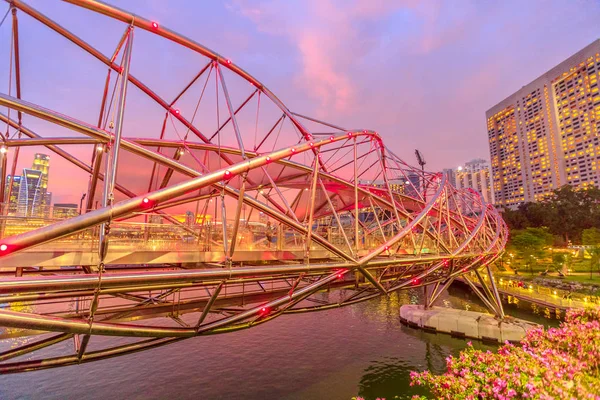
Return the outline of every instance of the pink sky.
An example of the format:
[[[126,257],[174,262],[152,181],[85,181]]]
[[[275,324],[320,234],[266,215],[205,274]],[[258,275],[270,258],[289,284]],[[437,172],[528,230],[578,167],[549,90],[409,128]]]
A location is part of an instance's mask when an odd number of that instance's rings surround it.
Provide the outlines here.
[[[156,21],[193,39],[229,58],[263,82],[293,111],[317,117],[348,128],[367,128],[377,130],[394,153],[414,164],[414,148],[421,150],[431,171],[457,166],[473,158],[489,158],[484,111],[600,36],[600,1],[429,1],[343,0],[198,2],[193,0],[167,1],[109,1],[118,6]],[[24,98],[95,125],[106,71],[100,63],[25,15],[20,14]],[[203,64],[199,58],[189,57],[161,42],[135,38],[133,66],[136,76],[152,83],[164,98],[172,98]],[[29,3],[110,55],[124,29],[124,25],[67,4],[36,0]],[[86,175],[52,156],[50,187],[56,202],[78,202],[87,180]],[[144,108],[145,104],[130,97],[125,121],[131,137],[140,136],[147,123],[160,124],[160,119]],[[0,91],[8,93],[10,22],[9,17],[0,30]],[[67,134],[62,129],[25,117],[24,124],[40,133],[61,136]],[[30,165],[34,149],[22,153],[20,168]],[[74,149],[83,161],[89,162],[89,149]],[[1,6],[0,12],[3,16],[8,6]]]

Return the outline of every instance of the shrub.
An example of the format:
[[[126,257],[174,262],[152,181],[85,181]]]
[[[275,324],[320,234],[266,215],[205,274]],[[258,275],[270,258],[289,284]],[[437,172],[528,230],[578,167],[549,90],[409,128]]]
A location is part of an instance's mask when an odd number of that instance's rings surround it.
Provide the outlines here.
[[[600,309],[570,310],[560,327],[546,330],[542,327],[529,331],[519,346],[507,344],[499,348],[497,352],[475,350],[469,341],[467,348],[457,357],[447,357],[447,372],[442,375],[434,375],[428,371],[420,372],[411,372],[411,385],[420,385],[428,387],[432,394],[441,399],[522,399],[551,399],[562,398],[600,399]]]

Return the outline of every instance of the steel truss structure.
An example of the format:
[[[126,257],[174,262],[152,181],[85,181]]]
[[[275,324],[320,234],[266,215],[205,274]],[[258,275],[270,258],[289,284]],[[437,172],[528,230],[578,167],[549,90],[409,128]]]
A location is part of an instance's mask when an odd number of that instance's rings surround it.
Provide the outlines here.
[[[259,325],[279,316],[345,306],[408,288],[425,287],[426,306],[431,306],[456,277],[463,277],[489,309],[500,318],[504,316],[498,293],[478,272],[483,267],[491,277],[490,265],[503,253],[508,231],[498,212],[473,190],[456,190],[441,174],[425,172],[406,164],[384,145],[381,135],[371,130],[349,129],[291,112],[270,90],[232,61],[148,19],[93,0],[66,0],[124,29],[110,57],[21,0],[9,0],[12,15],[11,70],[8,93],[0,93],[0,105],[9,111],[0,115],[6,127],[2,134],[0,202],[10,203],[12,185],[7,177],[14,177],[20,148],[41,146],[90,176],[82,212],[63,219],[41,216],[34,220],[13,215],[9,204],[3,207],[0,231],[0,292],[2,337],[20,339],[0,354],[0,373],[20,372],[87,362],[148,349],[192,337],[233,331]],[[49,29],[107,68],[97,122],[89,123],[25,100],[21,88],[19,16],[25,16]],[[178,87],[171,101],[160,95],[153,82],[135,77],[136,42],[144,37],[193,55],[200,68],[190,81]],[[133,92],[153,107],[145,116],[163,120],[156,126],[125,126],[129,109],[143,101],[132,100]],[[28,118],[62,128],[66,133],[60,137],[28,128]],[[81,161],[72,150],[86,147],[92,162]],[[44,349],[52,346],[62,350],[63,356],[44,357]],[[466,274],[474,271],[483,289],[478,289]],[[176,214],[186,209],[191,220],[182,221]]]

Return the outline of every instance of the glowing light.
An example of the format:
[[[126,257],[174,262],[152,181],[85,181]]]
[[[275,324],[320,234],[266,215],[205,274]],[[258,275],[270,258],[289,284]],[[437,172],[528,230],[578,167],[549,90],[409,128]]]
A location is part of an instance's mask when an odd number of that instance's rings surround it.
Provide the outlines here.
[[[461,166],[460,165],[457,169],[459,170],[457,171],[462,171],[463,167]]]
[[[267,163],[271,162],[271,159],[268,155],[266,158]]]
[[[337,276],[340,280],[343,276],[342,273],[338,273]]]
[[[405,184],[408,184],[406,185],[410,184],[410,181],[407,180],[406,182],[405,180]]]
[[[365,130],[362,132],[366,134],[369,132],[366,130]]]
[[[533,286],[531,285],[529,285],[529,289],[533,289]]]
[[[334,141],[335,137],[332,135],[331,137],[330,135],[330,140],[333,141]]]
[[[98,145],[96,149],[97,152],[102,152],[104,149],[105,148],[101,145]]]
[[[554,289],[553,294],[556,295],[557,293],[556,289],[555,291]]]
[[[180,110],[178,109],[173,108],[172,111],[173,114],[178,115],[180,114]]]
[[[226,170],[224,174],[227,178],[231,176],[231,172],[228,170]]]
[[[291,148],[291,152],[294,153],[296,152],[296,149],[295,148]]]
[[[226,59],[225,62],[229,65],[233,62],[229,59]]]
[[[151,27],[154,29],[158,29],[159,25],[158,23],[153,21],[152,23],[151,21]]]
[[[5,244],[1,244],[3,245],[0,245],[0,251],[6,251],[8,248],[9,247]]]
[[[309,143],[310,147],[314,147],[314,143],[312,142]]]
[[[419,279],[416,278],[412,279],[412,283],[415,284],[419,283],[418,282],[418,280]]]
[[[350,137],[352,137],[352,132],[348,132],[348,134],[346,134]]]
[[[148,204],[150,201],[146,196],[144,199],[143,197],[143,202],[144,204]]]
[[[1,148],[0,146],[0,153],[4,154],[8,152],[6,151],[8,151],[6,147],[2,146]]]

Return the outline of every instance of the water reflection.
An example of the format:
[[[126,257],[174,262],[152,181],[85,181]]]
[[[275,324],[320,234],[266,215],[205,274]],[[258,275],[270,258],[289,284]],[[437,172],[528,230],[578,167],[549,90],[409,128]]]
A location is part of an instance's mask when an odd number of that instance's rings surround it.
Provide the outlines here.
[[[400,305],[420,301],[422,290],[409,290],[403,292],[342,308],[319,312],[284,316],[276,320],[245,331],[191,339],[152,350],[92,363],[16,375],[3,376],[0,386],[0,399],[64,399],[69,398],[102,399],[106,398],[147,399],[291,399],[310,399],[347,400],[358,394],[368,399],[384,398],[408,398],[423,391],[409,386],[409,371],[429,369],[439,373],[445,369],[445,356],[457,353],[466,346],[466,341],[442,334],[433,334],[403,326],[399,321]],[[474,310],[482,310],[481,306],[465,297],[465,292],[453,291],[452,295],[444,294],[440,303],[464,309],[468,304]],[[46,356],[73,351],[73,341],[65,341],[56,347],[39,351]],[[90,345],[94,346],[115,338],[94,337]],[[340,292],[323,293],[332,300],[339,299]],[[0,351],[10,347],[10,341],[2,341]],[[474,341],[476,347],[493,348]]]

